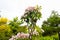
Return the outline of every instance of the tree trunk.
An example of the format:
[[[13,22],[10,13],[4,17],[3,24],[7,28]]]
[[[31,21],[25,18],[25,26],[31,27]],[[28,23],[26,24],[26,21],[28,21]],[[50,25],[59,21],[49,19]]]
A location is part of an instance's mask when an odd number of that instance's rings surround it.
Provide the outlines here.
[[[32,37],[31,32],[31,28],[32,27],[28,26],[28,30],[29,36],[29,40],[32,40],[32,38],[31,35]]]
[[[32,36],[34,31],[34,26],[32,24],[31,28],[28,29],[30,29],[29,32],[29,39],[32,40]]]

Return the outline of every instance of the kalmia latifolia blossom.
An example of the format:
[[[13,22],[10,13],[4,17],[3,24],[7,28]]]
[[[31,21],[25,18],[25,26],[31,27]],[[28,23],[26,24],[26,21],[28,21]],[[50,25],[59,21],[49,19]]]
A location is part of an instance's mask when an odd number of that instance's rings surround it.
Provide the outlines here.
[[[22,39],[27,38],[29,37],[29,34],[25,33],[27,34],[23,33],[17,33],[17,35],[13,36],[11,36],[13,37],[8,40],[15,40],[19,38],[24,38]]]
[[[13,36],[12,34],[12,38],[8,39],[11,40],[17,40],[19,38],[23,38],[21,39],[28,38],[29,38],[29,33],[22,33],[24,32],[20,33],[20,32],[16,34],[18,35]],[[38,35],[38,32],[34,31],[33,34],[34,35]]]
[[[35,10],[35,7],[29,7],[24,11],[31,11]]]

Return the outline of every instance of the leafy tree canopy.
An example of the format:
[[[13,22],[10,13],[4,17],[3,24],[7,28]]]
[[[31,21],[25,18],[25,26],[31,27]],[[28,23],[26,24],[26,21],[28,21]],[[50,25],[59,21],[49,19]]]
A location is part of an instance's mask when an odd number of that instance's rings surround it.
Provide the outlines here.
[[[44,21],[42,25],[42,29],[45,31],[46,35],[48,34],[52,34],[58,32],[59,32],[60,26],[60,15],[57,15],[59,14],[55,11],[52,11],[52,12],[51,16],[46,20],[48,21]]]

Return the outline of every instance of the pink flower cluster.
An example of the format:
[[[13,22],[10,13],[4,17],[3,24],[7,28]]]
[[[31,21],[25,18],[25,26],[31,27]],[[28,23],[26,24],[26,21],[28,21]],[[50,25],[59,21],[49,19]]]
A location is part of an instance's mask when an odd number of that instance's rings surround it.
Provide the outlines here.
[[[19,38],[23,38],[21,39],[28,38],[29,37],[29,33],[22,33],[24,32],[20,33],[20,32],[16,34],[18,35],[13,36],[11,36],[13,37],[8,40],[17,40]],[[38,35],[38,32],[34,31],[33,34],[34,36],[34,34],[37,35]]]
[[[28,38],[29,36],[29,34],[28,33],[24,34],[26,33],[18,33],[17,36],[19,38]]]
[[[13,36],[11,36],[13,37],[8,40],[15,40],[19,38],[28,38],[29,36],[28,32],[27,34],[23,33],[17,33],[17,35]]]
[[[33,11],[35,8],[36,7],[29,7],[24,11]]]

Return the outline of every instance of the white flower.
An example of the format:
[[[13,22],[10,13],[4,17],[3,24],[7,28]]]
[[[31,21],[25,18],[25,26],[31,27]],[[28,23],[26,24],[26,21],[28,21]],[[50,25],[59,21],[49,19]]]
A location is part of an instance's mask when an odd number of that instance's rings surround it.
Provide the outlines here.
[[[33,34],[38,35],[40,34],[35,30],[33,33]]]
[[[15,38],[11,38],[8,40],[13,40]]]
[[[14,36],[12,36],[12,38],[17,38]]]

